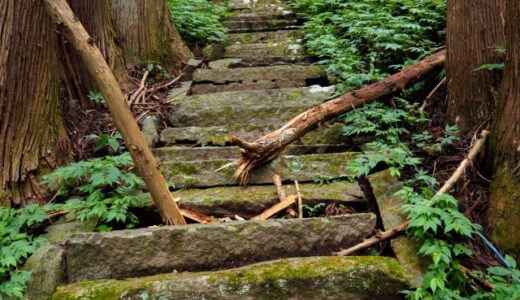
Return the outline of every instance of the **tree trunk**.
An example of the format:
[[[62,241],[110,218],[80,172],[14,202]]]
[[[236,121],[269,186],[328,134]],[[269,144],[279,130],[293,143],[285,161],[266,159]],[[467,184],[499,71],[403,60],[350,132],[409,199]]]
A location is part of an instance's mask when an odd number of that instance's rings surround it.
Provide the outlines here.
[[[508,252],[520,260],[520,132],[520,86],[519,82],[520,76],[520,0],[507,0],[505,9],[506,19],[506,45],[507,51],[501,92],[503,101],[498,104],[493,124],[490,147],[494,158],[493,177],[491,188],[489,214],[490,228],[493,239]]]
[[[257,139],[253,142],[246,142],[235,136],[232,137],[232,142],[242,148],[243,152],[242,156],[237,162],[238,166],[233,177],[240,179],[244,185],[247,181],[249,171],[258,166],[274,159],[283,152],[286,146],[299,139],[310,131],[316,128],[326,121],[357,107],[403,90],[409,85],[417,81],[427,75],[440,66],[445,63],[446,51],[442,50],[417,63],[383,80],[328,101],[303,112],[277,130]]]
[[[54,27],[40,0],[1,0],[0,5],[0,204],[13,205],[24,205],[37,202],[43,202],[46,190],[39,185],[39,174],[64,163],[69,159],[68,150],[69,142],[64,124],[60,101],[59,85],[56,66]]]
[[[163,67],[170,71],[178,71],[193,55],[180,36],[173,23],[170,10],[168,8],[166,0],[110,0],[113,15],[114,15],[119,36],[120,36],[125,58],[130,65],[138,65],[146,61],[153,61],[158,63]]]
[[[137,123],[133,117],[122,92],[115,77],[100,51],[70,8],[66,0],[44,0],[47,9],[60,31],[68,40],[82,59],[88,71],[99,87],[106,101],[117,128],[121,134],[140,175],[145,183],[163,219],[166,224],[186,224],[184,219],[175,202],[159,169],[158,164],[140,130]]]
[[[117,43],[117,35],[114,21],[109,4],[109,0],[86,1],[82,0],[68,0],[70,6],[89,34],[92,36],[95,43],[101,52],[114,73],[119,83],[124,87],[128,81],[127,73],[121,47]],[[59,37],[58,49],[60,60],[60,75],[69,99],[78,99],[83,106],[91,106],[92,102],[88,100],[87,95],[90,91],[97,91],[98,89],[89,75],[80,59],[69,44],[61,37]]]
[[[448,0],[447,41],[447,58],[446,67],[448,87],[448,119],[450,123],[457,124],[462,131],[466,131],[488,119],[493,109],[499,83],[499,79],[496,73],[488,70],[475,71],[480,65],[500,62],[500,53],[494,48],[504,45],[503,18],[500,7],[501,0]]]

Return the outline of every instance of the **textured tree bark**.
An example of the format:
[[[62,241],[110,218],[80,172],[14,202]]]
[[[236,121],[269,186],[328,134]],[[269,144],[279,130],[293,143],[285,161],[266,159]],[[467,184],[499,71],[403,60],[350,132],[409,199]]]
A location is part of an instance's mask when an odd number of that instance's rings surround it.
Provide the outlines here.
[[[498,89],[499,79],[496,73],[488,70],[474,71],[480,66],[484,64],[498,63],[501,55],[496,51],[495,46],[504,45],[503,18],[500,7],[503,0],[448,0],[447,43],[447,56],[446,67],[448,87],[448,121],[453,124],[457,124],[462,131],[466,131],[488,119],[493,109]]]
[[[180,36],[173,23],[170,11],[168,8],[166,0],[110,0],[113,15],[114,15],[119,36],[120,36],[125,58],[130,65],[137,65],[148,60],[157,62],[171,71],[178,71],[193,55]]]
[[[70,8],[66,0],[44,0],[47,9],[60,31],[67,39],[75,49],[83,60],[88,71],[99,87],[101,92],[104,96],[117,128],[121,134],[136,166],[139,173],[143,179],[163,219],[166,224],[186,224],[184,219],[175,202],[159,169],[156,161],[128,107],[123,93],[116,80],[114,75],[96,45],[94,40],[87,33]]]
[[[125,87],[128,82],[128,78],[122,51],[120,46],[117,41],[117,35],[114,21],[108,0],[85,1],[83,0],[68,0],[69,5],[94,41],[96,45],[100,50],[120,84]],[[58,49],[60,61],[60,75],[69,99],[78,99],[83,106],[91,106],[92,103],[88,100],[87,95],[90,91],[97,91],[98,89],[91,78],[81,60],[70,45],[60,36],[59,38]]]
[[[43,202],[46,190],[39,185],[39,174],[66,162],[70,157],[67,153],[69,142],[62,115],[55,55],[55,35],[52,22],[39,0],[1,0],[0,5],[0,204],[15,206]]]
[[[331,100],[310,109],[298,115],[279,129],[264,136],[252,142],[246,142],[235,136],[232,137],[232,142],[243,149],[242,157],[237,162],[238,166],[234,176],[239,179],[244,185],[247,181],[249,171],[257,166],[274,159],[283,152],[286,146],[299,139],[307,133],[326,121],[350,110],[354,108],[403,90],[407,86],[417,81],[439,67],[445,62],[446,52],[444,49],[434,54],[400,72],[393,75],[379,82],[367,86]]]
[[[520,86],[519,82],[520,76],[520,0],[506,0],[505,12],[506,16],[506,46],[507,50],[503,81],[501,86],[502,100],[498,105],[493,124],[490,147],[494,160],[493,177],[491,187],[489,214],[490,229],[494,240],[500,244],[502,248],[520,260],[520,201]]]

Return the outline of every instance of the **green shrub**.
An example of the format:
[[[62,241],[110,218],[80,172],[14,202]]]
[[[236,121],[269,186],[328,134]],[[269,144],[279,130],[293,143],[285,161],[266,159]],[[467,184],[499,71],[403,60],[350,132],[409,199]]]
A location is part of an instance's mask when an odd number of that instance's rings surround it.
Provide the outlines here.
[[[0,206],[0,299],[6,297],[21,298],[25,289],[26,284],[30,277],[30,273],[18,269],[28,257],[45,241],[41,238],[35,238],[26,231],[34,224],[44,221],[47,217],[47,213],[43,207],[36,205],[30,205],[21,209],[14,209]]]
[[[187,40],[194,42],[199,42],[203,44],[208,44],[214,42],[221,42],[225,39],[226,29],[221,22],[227,15],[227,7],[221,4],[217,4],[207,0],[168,0],[169,6],[172,13],[174,22],[181,35]]]
[[[321,59],[321,63],[326,65],[329,72],[337,77],[339,93],[354,89],[371,82],[379,80],[424,56],[435,48],[444,44],[444,35],[446,16],[446,0],[293,0],[293,9],[309,18],[304,26],[306,43],[309,53]]]

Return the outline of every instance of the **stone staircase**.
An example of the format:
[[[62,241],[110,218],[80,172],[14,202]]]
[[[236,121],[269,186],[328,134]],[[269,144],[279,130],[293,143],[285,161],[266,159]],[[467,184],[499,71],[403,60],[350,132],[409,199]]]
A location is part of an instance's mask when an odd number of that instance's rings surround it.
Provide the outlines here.
[[[226,23],[229,33],[224,52],[219,59],[209,62],[208,68],[195,70],[188,90],[172,92],[171,101],[176,105],[168,120],[169,126],[161,132],[160,139],[164,146],[155,150],[165,176],[175,185],[180,206],[212,216],[251,218],[280,201],[271,180],[274,174],[281,175],[287,194],[295,194],[293,181],[299,181],[304,204],[311,206],[321,203],[343,205],[359,213],[320,218],[279,219],[147,228],[99,233],[79,233],[46,247],[32,269],[35,274],[55,278],[39,289],[32,280],[32,299],[49,299],[49,286],[62,285],[51,299],[376,299],[402,299],[398,292],[410,286],[409,277],[395,258],[385,257],[343,257],[327,256],[340,249],[359,243],[375,230],[376,215],[366,212],[367,201],[358,184],[333,180],[346,178],[349,174],[346,164],[357,154],[348,152],[349,143],[342,138],[340,124],[325,124],[288,148],[285,155],[251,173],[248,188],[241,187],[232,177],[234,170],[233,162],[240,156],[239,148],[230,145],[232,133],[250,141],[276,129],[299,113],[330,98],[335,88],[328,85],[326,72],[306,55],[297,16],[288,6],[288,0],[228,0],[233,15]]]

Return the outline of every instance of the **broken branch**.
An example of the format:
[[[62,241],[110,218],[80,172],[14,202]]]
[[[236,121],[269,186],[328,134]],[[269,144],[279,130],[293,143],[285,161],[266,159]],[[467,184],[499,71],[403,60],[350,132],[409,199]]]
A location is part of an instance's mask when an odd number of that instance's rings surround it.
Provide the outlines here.
[[[238,166],[234,176],[244,184],[247,182],[248,174],[253,168],[276,158],[282,153],[286,146],[299,139],[310,131],[318,127],[321,123],[355,108],[389,95],[402,91],[407,86],[419,80],[439,67],[445,62],[446,52],[444,49],[419,62],[383,80],[336,98],[314,107],[298,115],[279,129],[264,136],[252,142],[245,141],[236,136],[232,136],[232,143],[243,149],[242,157],[236,162]]]
[[[296,196],[294,195],[289,195],[291,196],[287,196],[285,200],[276,204],[270,208],[258,215],[250,219],[253,220],[265,220],[283,210],[290,206],[296,202]]]

